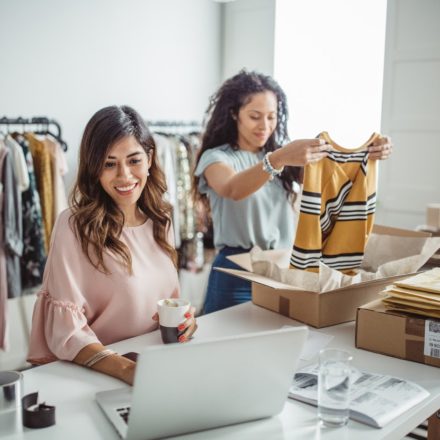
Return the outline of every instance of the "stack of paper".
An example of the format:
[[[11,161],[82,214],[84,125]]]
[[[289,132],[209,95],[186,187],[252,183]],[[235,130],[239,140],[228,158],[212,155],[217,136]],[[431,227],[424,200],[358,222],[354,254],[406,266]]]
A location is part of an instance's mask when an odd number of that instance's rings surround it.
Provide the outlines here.
[[[436,268],[400,281],[388,287],[381,293],[385,295],[383,301],[390,310],[412,313],[429,317],[440,318],[440,268]]]

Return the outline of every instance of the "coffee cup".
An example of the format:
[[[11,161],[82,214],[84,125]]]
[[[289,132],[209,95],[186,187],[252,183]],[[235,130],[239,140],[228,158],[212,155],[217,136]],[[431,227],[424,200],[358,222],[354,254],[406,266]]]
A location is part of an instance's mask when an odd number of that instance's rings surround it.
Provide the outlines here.
[[[178,329],[179,325],[186,321],[185,315],[190,309],[190,302],[186,300],[178,298],[171,298],[169,299],[165,299],[159,300],[157,304],[158,308],[159,322],[162,340],[165,344],[178,342],[179,337],[183,334],[185,330],[180,332]]]

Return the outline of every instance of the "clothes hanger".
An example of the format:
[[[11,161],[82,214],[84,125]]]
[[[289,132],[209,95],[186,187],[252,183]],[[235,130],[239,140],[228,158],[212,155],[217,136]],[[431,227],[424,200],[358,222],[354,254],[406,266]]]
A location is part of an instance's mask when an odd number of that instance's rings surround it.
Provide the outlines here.
[[[67,151],[67,143],[62,139],[61,132],[61,128],[59,124],[55,121],[47,118],[32,118],[32,123],[41,124],[41,129],[34,133],[39,134],[50,135],[59,143],[63,150],[63,151]],[[48,126],[53,125],[56,127],[57,131],[56,133],[52,132]]]

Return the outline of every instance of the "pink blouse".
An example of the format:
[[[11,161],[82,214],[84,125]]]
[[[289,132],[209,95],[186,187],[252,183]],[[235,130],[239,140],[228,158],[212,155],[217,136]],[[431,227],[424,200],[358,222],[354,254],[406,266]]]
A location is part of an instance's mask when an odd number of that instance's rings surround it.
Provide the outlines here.
[[[69,209],[62,212],[57,219],[52,234],[51,245],[44,274],[42,287],[38,294],[33,314],[28,361],[34,364],[42,364],[58,359],[73,360],[81,349],[92,343],[101,343],[105,345],[149,332],[157,328],[157,323],[151,319],[157,308],[156,304],[159,299],[179,296],[179,289],[177,272],[170,258],[153,239],[153,225],[151,220],[147,220],[143,225],[123,228],[121,239],[130,249],[132,260],[133,274],[129,275],[126,269],[109,253],[104,254],[104,261],[111,274],[107,275],[95,269],[84,254],[69,222],[71,213]],[[172,230],[168,236],[172,237]]]

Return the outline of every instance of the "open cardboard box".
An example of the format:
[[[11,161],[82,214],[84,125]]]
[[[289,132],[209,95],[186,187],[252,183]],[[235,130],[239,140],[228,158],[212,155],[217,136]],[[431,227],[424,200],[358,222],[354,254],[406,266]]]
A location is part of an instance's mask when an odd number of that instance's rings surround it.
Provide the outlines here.
[[[425,343],[426,339],[430,340],[429,327],[425,325],[427,321],[437,322],[435,323],[436,330],[440,325],[440,321],[420,316],[393,311],[387,311],[380,299],[364,305],[358,309],[357,313],[356,328],[356,347],[382,354],[413,361],[428,365],[440,367],[440,349],[429,349]],[[436,336],[435,341],[439,340],[440,336]]]
[[[265,276],[252,272],[250,253],[246,253],[227,257],[245,270],[218,268],[214,269],[248,280],[252,282],[252,300],[255,304],[315,327],[324,327],[354,320],[356,316],[356,312],[358,307],[377,298],[377,294],[394,281],[413,275],[414,272],[360,283],[324,292],[305,291],[300,288],[280,282]],[[430,233],[406,230],[375,225],[373,229],[373,233],[404,237],[430,237]],[[285,263],[285,251],[264,251],[273,263]]]

